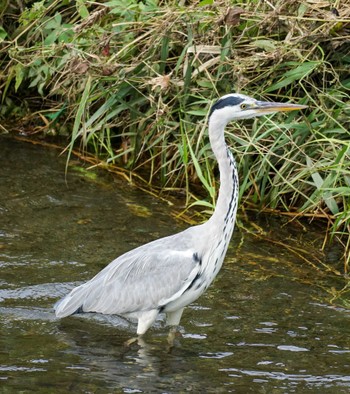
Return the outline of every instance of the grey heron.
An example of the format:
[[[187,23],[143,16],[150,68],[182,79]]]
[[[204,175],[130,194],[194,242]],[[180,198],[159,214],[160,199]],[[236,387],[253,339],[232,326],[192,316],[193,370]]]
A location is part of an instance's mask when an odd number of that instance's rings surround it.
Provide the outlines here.
[[[220,187],[215,210],[207,222],[188,228],[182,232],[159,239],[136,248],[118,257],[87,282],[75,288],[55,305],[56,316],[62,318],[76,313],[87,312],[96,312],[104,314],[114,314],[138,319],[137,334],[142,335],[151,327],[160,313],[165,312],[167,325],[174,326],[179,325],[184,308],[202,295],[217,275],[223,263],[235,224],[238,201],[239,181],[236,162],[225,141],[224,130],[227,124],[231,121],[256,117],[282,111],[288,111],[307,108],[303,105],[259,101],[255,99],[241,94],[233,93],[221,97],[211,108],[208,119],[209,138],[212,150],[218,163],[220,175]]]

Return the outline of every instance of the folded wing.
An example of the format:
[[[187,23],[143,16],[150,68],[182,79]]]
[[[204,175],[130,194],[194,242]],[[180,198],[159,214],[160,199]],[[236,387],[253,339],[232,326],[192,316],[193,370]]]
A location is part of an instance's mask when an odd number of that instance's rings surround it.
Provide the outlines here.
[[[64,317],[79,312],[97,312],[107,314],[126,314],[152,310],[163,307],[169,299],[173,299],[176,294],[181,295],[181,289],[186,287],[198,270],[198,261],[195,257],[195,251],[188,245],[179,244],[175,249],[177,235],[157,240],[126,253],[113,261],[89,281],[75,288],[65,297],[55,305],[56,317]]]

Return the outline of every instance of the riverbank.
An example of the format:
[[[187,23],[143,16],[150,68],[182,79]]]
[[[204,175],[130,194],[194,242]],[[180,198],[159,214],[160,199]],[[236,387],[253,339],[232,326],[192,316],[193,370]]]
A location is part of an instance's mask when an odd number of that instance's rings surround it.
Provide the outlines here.
[[[142,176],[148,184],[163,191],[180,188],[186,192],[186,206],[197,206],[208,213],[212,210],[218,187],[217,175],[206,132],[206,118],[211,102],[224,93],[236,91],[267,100],[296,102],[308,105],[309,111],[237,124],[228,129],[227,140],[240,164],[241,188],[241,203],[257,209],[325,219],[330,238],[337,238],[343,243],[345,252],[343,274],[349,271],[350,228],[350,157],[349,138],[350,66],[349,49],[350,7],[345,4],[336,9],[325,3],[289,1],[273,4],[257,1],[232,7],[228,1],[202,1],[195,5],[149,1],[143,2],[114,0],[100,4],[81,1],[69,7],[61,0],[47,1],[32,3],[29,9],[10,3],[2,14],[0,33],[0,86],[2,102],[0,113],[3,126],[10,120],[17,130],[28,137],[66,138],[68,161],[74,149],[88,150],[103,165],[122,167]]]

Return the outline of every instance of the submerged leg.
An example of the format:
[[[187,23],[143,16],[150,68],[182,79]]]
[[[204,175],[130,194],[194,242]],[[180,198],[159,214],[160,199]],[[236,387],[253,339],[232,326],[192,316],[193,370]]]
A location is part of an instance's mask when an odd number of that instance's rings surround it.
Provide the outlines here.
[[[137,336],[139,337],[134,337],[124,342],[124,346],[128,347],[137,342],[138,346],[142,348],[146,347],[147,345],[144,339],[143,340],[143,336]]]
[[[138,341],[139,337],[134,337],[132,338],[131,338],[124,342],[124,346],[128,347],[130,346],[137,341]]]
[[[168,334],[167,340],[169,347],[168,351],[172,349],[174,345],[177,332],[177,326],[171,326],[171,327]]]
[[[158,315],[159,311],[157,310],[152,310],[143,312],[138,319],[138,323],[137,332],[138,337],[132,338],[125,342],[125,346],[129,346],[135,342],[138,342],[140,345],[140,341],[143,341],[142,337],[155,321]],[[168,337],[168,342],[171,348],[174,344],[174,340],[176,336],[177,326],[179,325],[184,308],[182,308],[176,311],[166,313],[166,325],[171,326]]]
[[[173,347],[177,331],[177,326],[179,325],[184,308],[182,308],[178,310],[173,312],[169,312],[165,315],[167,315],[166,326],[171,326],[168,336],[167,340],[170,347]]]
[[[156,319],[158,315],[158,310],[149,310],[151,311],[146,311],[141,314],[138,318],[137,337],[130,338],[130,339],[125,342],[125,346],[129,346],[136,342],[139,344],[143,342],[142,335],[149,329]]]

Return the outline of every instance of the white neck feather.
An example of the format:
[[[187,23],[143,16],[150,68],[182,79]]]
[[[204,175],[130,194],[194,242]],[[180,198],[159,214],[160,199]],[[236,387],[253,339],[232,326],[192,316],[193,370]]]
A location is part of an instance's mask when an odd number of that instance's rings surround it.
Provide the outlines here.
[[[234,158],[231,152],[228,148],[225,142],[224,131],[227,121],[220,118],[214,113],[209,120],[209,137],[212,149],[218,163],[220,175],[220,186],[219,193],[214,213],[208,222],[208,226],[228,235],[230,238],[234,227],[238,201],[239,186],[239,182],[236,163]]]

